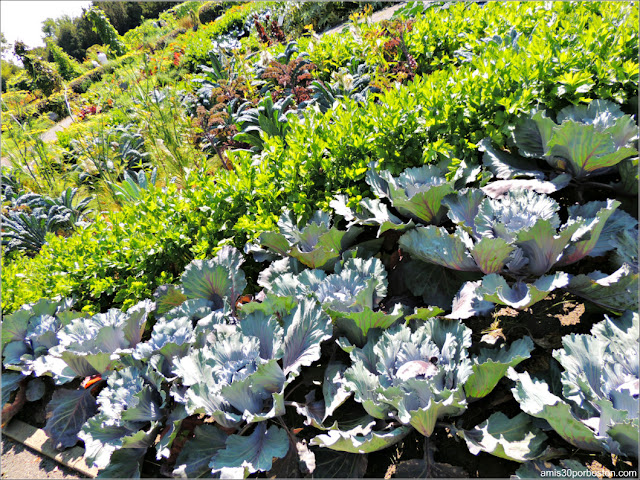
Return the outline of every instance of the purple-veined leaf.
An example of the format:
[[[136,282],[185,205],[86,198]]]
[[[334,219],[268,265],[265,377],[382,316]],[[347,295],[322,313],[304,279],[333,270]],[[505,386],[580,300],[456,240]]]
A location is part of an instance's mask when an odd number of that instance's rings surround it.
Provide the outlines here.
[[[495,412],[486,421],[469,430],[461,430],[457,431],[458,436],[464,438],[471,453],[477,455],[481,452],[486,452],[501,458],[519,462],[524,462],[544,457],[545,453],[549,453],[545,447],[547,435],[533,425],[530,417],[524,413],[520,413],[513,418],[509,418],[501,412]]]
[[[583,229],[588,231],[587,239],[583,233],[580,240],[572,242],[563,254],[556,266],[564,266],[575,262],[590,254],[597,244],[601,234],[608,220],[620,204],[620,202],[615,200],[608,200],[605,202],[590,202],[584,205],[569,207],[569,222],[581,223],[580,234]]]
[[[56,391],[47,407],[47,414],[48,420],[44,430],[51,439],[56,449],[61,450],[75,445],[78,440],[78,435],[84,423],[97,412],[97,405],[96,400],[90,389],[72,390],[62,389]]]
[[[240,268],[244,260],[242,255],[235,247],[224,246],[212,260],[195,260],[187,266],[181,278],[185,295],[189,298],[206,299],[214,302],[214,309],[222,308],[224,298],[229,304],[234,305],[237,298],[247,286],[244,273]]]
[[[214,425],[205,424],[196,426],[193,438],[187,441],[177,458],[173,472],[174,476],[180,478],[209,478],[213,476],[209,464],[214,456],[222,449],[225,448],[228,435]]]
[[[499,348],[482,348],[477,356],[472,356],[472,368],[473,372],[465,383],[464,387],[467,398],[476,399],[482,398],[491,393],[497,384],[505,375],[509,367],[514,367],[526,359],[530,358],[530,354],[534,347],[533,343],[530,337],[525,337],[514,342],[508,347],[503,345]]]
[[[446,318],[455,319],[466,319],[475,316],[485,315],[494,309],[494,303],[485,300],[483,296],[478,291],[483,281],[467,282],[462,286],[460,290],[456,295],[453,300],[451,313],[446,316]]]
[[[282,348],[284,352],[283,361],[284,374],[288,377],[288,381],[297,376],[302,366],[308,366],[320,358],[320,346],[321,342],[331,337],[333,329],[330,317],[323,312],[316,302],[303,300],[294,311],[283,319],[285,335]]]
[[[444,266],[455,270],[466,271],[476,271],[480,270],[468,251],[471,246],[471,239],[464,239],[464,233],[457,229],[455,234],[450,234],[442,227],[427,226],[417,228],[406,233],[399,239],[399,246],[414,258],[426,262]]]
[[[627,264],[623,264],[620,268],[610,275],[597,271],[591,273],[586,275],[579,275],[571,277],[569,284],[567,288],[570,292],[605,308],[620,312],[627,310],[637,311],[638,307],[638,273],[633,272],[631,266]]]
[[[376,421],[369,422],[365,421],[349,430],[340,430],[338,426],[329,430],[324,434],[318,435],[310,441],[310,445],[315,445],[338,451],[360,454],[374,452],[388,447],[402,440],[411,431],[410,427],[404,426],[398,427],[392,430],[383,432],[377,432],[372,429]]]
[[[568,185],[572,177],[567,174],[562,174],[549,181],[534,179],[526,180],[522,179],[502,180],[492,182],[481,189],[486,195],[492,198],[498,198],[510,191],[519,190],[530,190],[538,193],[547,194],[553,193],[560,190]]]
[[[503,271],[505,265],[509,259],[514,248],[501,238],[495,238],[483,237],[480,241],[475,244],[471,250],[471,255],[479,269],[485,274],[498,273]]]
[[[507,152],[496,149],[492,146],[490,138],[485,138],[478,144],[480,150],[484,152],[482,160],[484,166],[490,170],[496,178],[503,180],[509,180],[521,177],[531,177],[538,180],[544,180],[544,173],[538,169],[535,163],[525,158],[515,156]],[[527,156],[534,156],[540,158],[544,155],[544,150],[537,144],[541,139],[535,124],[524,124],[520,128],[520,133],[527,132],[527,136],[533,137],[531,143],[531,151],[521,149],[520,154]]]

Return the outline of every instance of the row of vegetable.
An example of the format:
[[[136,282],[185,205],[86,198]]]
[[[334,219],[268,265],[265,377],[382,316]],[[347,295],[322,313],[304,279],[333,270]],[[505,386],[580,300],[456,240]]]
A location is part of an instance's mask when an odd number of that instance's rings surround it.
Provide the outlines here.
[[[637,66],[637,8],[620,9],[604,4],[530,4],[405,6],[394,21],[380,26],[356,24],[352,32],[320,40],[305,37],[283,43],[276,23],[265,24],[263,44],[253,66],[227,49],[234,39],[219,37],[191,91],[179,94],[197,129],[196,142],[223,164],[211,177],[206,169],[185,174],[182,185],[155,186],[157,171],[147,176],[142,136],[129,128],[121,144],[143,168],[125,171],[124,183],[115,186],[123,208],[69,233],[88,207],[72,204],[73,189],[60,199],[23,195],[17,182],[3,190],[16,231],[28,229],[29,219],[57,218],[68,234],[32,240],[34,258],[13,254],[3,273],[2,375],[3,419],[8,419],[29,401],[47,406],[46,432],[60,450],[84,441],[86,459],[106,478],[135,478],[153,473],[177,477],[360,477],[364,476],[441,477],[478,476],[468,457],[500,457],[500,474],[526,478],[557,474],[592,475],[594,460],[617,470],[638,467],[638,251],[637,190],[638,132],[631,99],[637,95],[637,80],[627,75],[629,61]],[[153,90],[151,101],[159,109],[176,94],[169,88]],[[546,312],[575,308],[571,322],[552,322]],[[24,202],[34,203],[31,218],[20,211]],[[441,446],[455,444],[457,454],[448,456]],[[22,250],[18,233],[9,246]],[[539,334],[544,322],[555,333]],[[377,68],[370,59],[385,59]]]

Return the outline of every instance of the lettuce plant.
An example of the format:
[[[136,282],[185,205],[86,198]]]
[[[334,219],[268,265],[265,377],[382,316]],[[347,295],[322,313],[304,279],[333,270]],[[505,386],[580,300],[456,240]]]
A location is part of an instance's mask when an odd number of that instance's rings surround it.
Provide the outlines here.
[[[595,247],[606,222],[620,203],[616,201],[592,202],[582,206],[569,207],[567,221],[561,225],[558,204],[548,196],[529,190],[511,191],[499,198],[488,198],[476,190],[470,189],[444,199],[449,208],[448,217],[457,225],[453,233],[449,233],[445,228],[432,226],[420,227],[405,233],[399,240],[400,247],[418,260],[460,271],[485,273],[480,283],[467,283],[459,294],[460,299],[464,290],[468,292],[469,301],[483,300],[508,305],[519,309],[528,307],[541,300],[552,290],[568,286],[569,276],[563,272],[547,275],[552,269],[574,263],[588,255]],[[480,313],[479,308],[468,310],[460,309],[452,314],[454,318],[464,318],[474,311]],[[511,284],[506,278],[516,281]]]
[[[311,268],[320,268],[327,271],[331,271],[342,253],[350,246],[361,231],[361,228],[353,227],[345,231],[339,230],[335,225],[331,226],[331,214],[320,211],[316,211],[306,226],[300,227],[294,216],[293,212],[285,211],[278,222],[279,232],[266,232],[260,235],[259,245],[283,257],[289,256],[294,258],[303,264]],[[252,251],[260,252],[255,247]]]
[[[546,420],[561,437],[574,446],[585,450],[637,457],[638,447],[638,389],[639,381],[638,352],[639,318],[637,313],[627,312],[617,320],[607,317],[592,328],[591,335],[568,335],[563,338],[563,348],[552,353],[564,370],[560,377],[561,389],[555,389],[543,380],[533,378],[526,372],[520,373],[510,370],[509,377],[517,383],[511,391],[524,412],[532,416]]]

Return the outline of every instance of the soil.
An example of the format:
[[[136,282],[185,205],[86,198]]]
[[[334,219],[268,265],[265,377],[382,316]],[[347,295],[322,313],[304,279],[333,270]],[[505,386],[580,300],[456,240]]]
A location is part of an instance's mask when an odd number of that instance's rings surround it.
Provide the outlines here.
[[[74,479],[85,478],[77,472],[62,465],[50,458],[43,456],[27,447],[2,435],[1,479]]]

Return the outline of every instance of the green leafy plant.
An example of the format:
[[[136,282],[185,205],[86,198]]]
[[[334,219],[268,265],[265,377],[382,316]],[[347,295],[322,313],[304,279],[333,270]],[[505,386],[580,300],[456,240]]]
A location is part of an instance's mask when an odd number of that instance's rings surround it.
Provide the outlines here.
[[[115,28],[111,24],[109,20],[102,10],[97,8],[90,8],[85,14],[92,24],[94,29],[98,34],[103,44],[108,45],[110,49],[116,56],[120,56],[126,54],[126,47]]]

